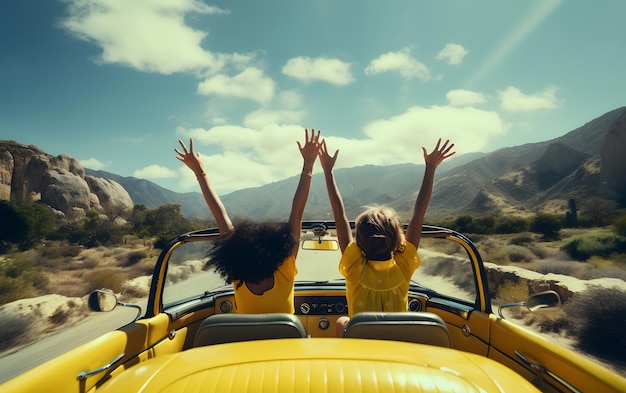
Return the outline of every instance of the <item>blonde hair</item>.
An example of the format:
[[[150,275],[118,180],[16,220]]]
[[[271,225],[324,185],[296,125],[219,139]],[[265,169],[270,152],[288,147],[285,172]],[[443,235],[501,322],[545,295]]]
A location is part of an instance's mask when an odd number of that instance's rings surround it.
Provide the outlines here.
[[[356,242],[369,260],[387,260],[391,258],[394,251],[402,251],[400,248],[403,238],[403,227],[395,210],[389,207],[381,206],[369,207],[358,216],[355,222],[355,234]]]

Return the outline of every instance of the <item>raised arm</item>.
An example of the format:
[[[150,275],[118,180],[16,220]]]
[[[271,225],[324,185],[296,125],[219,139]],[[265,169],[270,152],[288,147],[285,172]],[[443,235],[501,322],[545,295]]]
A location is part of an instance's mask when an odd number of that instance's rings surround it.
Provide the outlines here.
[[[299,248],[299,242],[301,231],[302,219],[311,184],[313,167],[319,151],[319,142],[320,130],[316,135],[314,129],[311,130],[311,134],[309,139],[308,129],[305,129],[305,143],[303,147],[298,140],[297,144],[303,159],[303,166],[298,185],[294,197],[291,211],[289,219],[289,225],[296,242],[292,255],[296,258]]]
[[[329,156],[325,140],[322,140],[319,154],[322,167],[324,172],[329,200],[333,213],[336,227],[337,237],[342,254],[349,242],[352,242],[352,233],[341,196],[335,181],[332,170],[338,155],[339,150],[336,150],[333,156]]]
[[[425,163],[425,169],[423,181],[415,203],[413,215],[408,225],[406,232],[406,240],[410,242],[417,248],[419,244],[421,237],[422,226],[427,208],[431,197],[434,181],[435,170],[440,163],[445,159],[455,154],[455,152],[450,152],[454,145],[447,140],[441,147],[441,139],[439,139],[435,148],[429,155],[426,149],[422,147]]]
[[[224,234],[233,230],[233,225],[219,197],[212,188],[205,172],[203,164],[200,158],[200,154],[193,151],[193,142],[190,137],[189,146],[189,151],[181,140],[178,141],[183,151],[182,152],[175,148],[174,150],[178,155],[176,158],[181,161],[194,172],[198,181],[205,200],[212,214],[216,221],[220,234]]]

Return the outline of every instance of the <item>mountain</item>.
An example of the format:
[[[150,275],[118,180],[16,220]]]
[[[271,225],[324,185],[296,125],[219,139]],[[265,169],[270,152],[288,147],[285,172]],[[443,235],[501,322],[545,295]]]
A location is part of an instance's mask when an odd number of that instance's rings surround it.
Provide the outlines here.
[[[567,210],[569,198],[609,197],[623,204],[626,200],[626,191],[619,186],[625,183],[626,168],[622,168],[624,161],[621,156],[626,147],[626,106],[607,113],[560,137],[547,141],[500,149],[491,153],[477,153],[451,158],[438,167],[436,183],[428,212],[429,218],[471,214],[491,215],[506,214],[524,216],[544,211],[558,214]],[[424,165],[400,164],[388,166],[369,165],[335,170],[335,175],[349,218],[355,218],[365,205],[384,204],[391,206],[403,217],[410,217],[423,174]],[[232,217],[247,216],[259,219],[268,218],[287,219],[298,177],[292,177],[263,186],[236,191],[221,197]],[[152,208],[164,203],[180,203],[185,216],[209,217],[209,213],[199,193],[177,194],[143,180],[128,178],[113,178],[128,189],[135,203],[143,203]],[[314,174],[304,219],[333,219],[322,174]],[[612,159],[601,159],[602,154],[607,155],[612,150]],[[104,172],[98,172],[99,176],[107,177]]]
[[[623,205],[626,201],[626,193],[624,189],[626,178],[625,158],[622,153],[626,147],[626,106],[607,113],[560,137],[548,141],[501,149],[445,173],[436,185],[428,212],[442,212],[447,209],[450,213],[526,215],[541,211],[559,213],[567,208],[569,198],[582,199],[594,197],[604,197],[614,199]]]
[[[626,122],[626,106],[609,112],[560,137],[547,141],[500,149],[490,153],[477,153],[454,157],[443,162],[437,170],[436,182],[427,215],[429,219],[451,217],[464,214],[527,216],[538,212],[563,213],[568,209],[568,199],[582,200],[594,197],[610,198],[626,207]],[[335,170],[335,175],[349,217],[353,220],[365,205],[384,204],[393,207],[406,220],[411,214],[424,169],[424,165],[408,164],[387,166],[370,165]],[[259,187],[240,190],[220,196],[232,217],[244,216],[260,219],[287,219],[298,178],[293,177]],[[111,180],[125,188],[135,204],[143,204],[152,209],[167,203],[179,204],[184,217],[212,218],[200,192],[176,193],[145,180],[85,169],[86,176]],[[304,219],[333,219],[322,173],[314,174]]]
[[[118,183],[127,190],[131,198],[135,204],[145,204],[149,209],[154,209],[165,204],[177,204],[181,206],[181,213],[186,217],[208,217],[209,213],[205,202],[201,193],[197,192],[181,193],[177,193],[162,187],[150,181],[133,177],[125,177],[104,171],[96,170],[85,168],[85,173],[92,176],[113,180]]]

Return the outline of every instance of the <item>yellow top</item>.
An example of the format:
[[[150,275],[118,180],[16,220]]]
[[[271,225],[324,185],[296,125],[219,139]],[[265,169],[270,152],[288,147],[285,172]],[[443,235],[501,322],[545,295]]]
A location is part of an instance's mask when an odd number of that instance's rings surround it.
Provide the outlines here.
[[[294,256],[290,254],[283,262],[274,273],[274,287],[261,295],[257,295],[251,292],[245,284],[238,280],[234,281],[233,283],[237,313],[259,314],[262,313],[294,313],[294,281],[297,273],[296,262]]]
[[[368,260],[355,242],[350,242],[343,253],[339,266],[339,271],[346,279],[346,295],[348,306],[348,312],[350,317],[359,312],[391,311],[396,312],[408,311],[408,290],[411,278],[413,274],[420,264],[420,260],[415,246],[409,242],[405,242],[405,248],[403,252],[396,252],[391,260],[377,261]]]

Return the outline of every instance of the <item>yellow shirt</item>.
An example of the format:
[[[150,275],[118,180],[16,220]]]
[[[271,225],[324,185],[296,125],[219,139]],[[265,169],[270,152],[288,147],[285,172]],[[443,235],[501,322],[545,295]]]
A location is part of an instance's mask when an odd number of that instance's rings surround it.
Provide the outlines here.
[[[408,289],[412,275],[420,265],[420,260],[415,246],[409,242],[405,242],[405,248],[402,253],[396,252],[392,259],[384,261],[373,261],[367,260],[355,242],[350,242],[343,253],[339,266],[339,270],[346,280],[346,294],[348,306],[348,312],[350,317],[357,313],[367,311],[371,312],[382,311],[402,312],[408,310]]]
[[[239,285],[242,282],[238,280],[233,281],[236,309],[238,313],[260,314],[263,313],[294,313],[294,282],[297,271],[295,259],[293,255],[289,255],[274,273],[274,287],[260,295],[253,294],[245,284]]]

